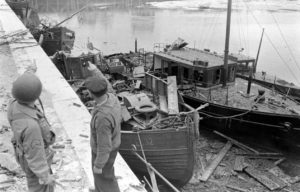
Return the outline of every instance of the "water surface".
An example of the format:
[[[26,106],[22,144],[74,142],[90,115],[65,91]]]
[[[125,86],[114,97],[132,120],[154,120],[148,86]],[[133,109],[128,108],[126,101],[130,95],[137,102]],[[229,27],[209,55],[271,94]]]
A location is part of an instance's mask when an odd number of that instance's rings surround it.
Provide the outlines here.
[[[93,42],[94,46],[101,50],[105,54],[109,54],[119,52],[127,52],[134,49],[134,40],[138,39],[138,47],[149,51],[153,51],[154,43],[160,43],[169,44],[179,37],[183,38],[188,42],[190,47],[202,49],[206,48],[221,53],[224,51],[226,19],[226,0],[188,0],[151,2],[144,0],[98,1],[95,7],[82,12],[63,24],[76,32],[76,47],[85,47],[88,38]],[[233,0],[233,6],[230,42],[230,52],[238,52],[243,50],[241,53],[256,57],[257,52],[262,29],[265,28],[266,35],[264,37],[258,63],[258,70],[263,70],[300,85],[300,2],[297,0],[254,0],[250,1],[244,0]],[[60,21],[80,8],[79,4],[73,5],[71,1],[65,1],[64,5],[48,5],[47,9],[40,8],[42,18],[46,19],[51,22]],[[113,5],[104,5],[113,3]]]

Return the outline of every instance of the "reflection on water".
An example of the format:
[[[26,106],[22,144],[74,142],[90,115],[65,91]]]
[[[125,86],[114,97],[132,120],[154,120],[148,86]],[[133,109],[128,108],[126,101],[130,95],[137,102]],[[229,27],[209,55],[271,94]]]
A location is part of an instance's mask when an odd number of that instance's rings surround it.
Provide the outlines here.
[[[108,54],[116,52],[127,52],[134,49],[134,39],[138,38],[138,47],[142,47],[146,50],[152,51],[155,43],[171,43],[178,37],[185,39],[189,44],[190,47],[195,47],[201,49],[207,48],[220,53],[224,52],[226,10],[226,0],[203,0],[199,1],[193,0],[171,1],[127,0],[102,0],[97,1],[81,0],[39,0],[41,1],[32,0],[39,9],[41,13],[41,17],[45,17],[51,20],[61,21],[83,6],[89,4],[93,6],[65,23],[64,25],[76,31],[76,47],[84,47],[88,37],[93,42],[94,46],[102,50],[104,54]],[[299,84],[300,64],[300,5],[299,1],[282,0],[281,1],[275,0],[264,1],[258,0],[247,1],[243,0],[236,0],[233,5],[232,22],[230,42],[230,52],[237,52],[243,48],[243,53],[255,57],[262,29],[264,26],[266,33],[263,42],[258,65],[258,70],[263,70]]]

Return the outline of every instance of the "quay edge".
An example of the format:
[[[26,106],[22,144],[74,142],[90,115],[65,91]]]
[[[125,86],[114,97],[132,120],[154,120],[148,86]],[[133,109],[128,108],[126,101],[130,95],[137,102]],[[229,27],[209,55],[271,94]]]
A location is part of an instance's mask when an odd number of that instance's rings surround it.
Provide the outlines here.
[[[20,75],[29,67],[33,67],[36,63],[37,69],[36,75],[41,79],[43,86],[43,90],[41,98],[44,102],[45,112],[50,111],[50,112],[48,117],[51,125],[53,119],[58,119],[59,126],[63,128],[65,133],[64,137],[72,139],[72,144],[78,160],[84,172],[90,186],[93,186],[93,178],[91,166],[91,156],[89,139],[80,136],[80,134],[90,135],[89,124],[91,116],[76,94],[66,81],[46,54],[33,38],[29,32],[22,36],[24,36],[26,40],[19,40],[22,41],[28,41],[31,43],[7,43],[10,49],[10,53],[14,61],[13,65],[18,69],[14,72]],[[132,171],[130,169],[122,157],[118,154],[115,164],[115,171],[119,186],[121,191],[137,191],[142,192],[146,191]],[[17,31],[26,30],[26,28],[7,4],[5,0],[0,0],[0,27],[1,35]],[[0,66],[2,69],[1,65],[8,65],[11,63],[6,63],[0,62]],[[79,107],[73,104],[79,104]]]

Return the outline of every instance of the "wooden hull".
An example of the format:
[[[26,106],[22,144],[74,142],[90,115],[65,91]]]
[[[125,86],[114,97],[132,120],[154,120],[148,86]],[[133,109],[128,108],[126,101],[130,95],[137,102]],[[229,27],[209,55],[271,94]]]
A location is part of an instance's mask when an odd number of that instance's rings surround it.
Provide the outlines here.
[[[246,114],[247,110],[236,108],[231,107],[208,102],[203,100],[186,95],[183,96],[185,102],[191,106],[195,108],[204,103],[209,103],[209,106],[200,111],[200,115],[205,118],[200,122],[202,127],[205,127],[210,129],[214,129],[225,132],[233,132],[235,133],[240,132],[251,134],[256,137],[260,135],[275,139],[283,144],[294,147],[300,145],[300,116],[296,115],[287,115],[270,113],[255,111],[251,111]],[[214,118],[208,116],[221,117],[221,116],[225,117],[239,114],[246,113],[243,115],[231,118]]]
[[[139,132],[143,149],[145,153],[146,159],[150,164],[175,185],[180,187],[187,183],[192,176],[193,172],[194,164],[194,152],[193,137],[190,132],[188,128],[183,128],[178,130],[174,129],[152,130],[146,130]],[[138,134],[137,132],[127,131],[123,131],[121,137],[121,145],[119,151],[122,156],[126,161],[132,170],[137,174],[141,176],[148,176],[148,173],[145,164],[138,159],[132,152],[132,145],[134,144],[137,148],[137,152],[143,157],[141,150]]]
[[[274,82],[261,80],[262,79],[253,78],[252,81],[258,84],[271,89],[271,88],[275,88],[275,90],[285,95],[288,93],[288,96],[294,99],[299,102],[300,102],[300,88],[291,87],[281,84],[278,83],[274,84]],[[237,76],[246,80],[248,80],[249,77],[245,75],[239,74],[237,74]]]

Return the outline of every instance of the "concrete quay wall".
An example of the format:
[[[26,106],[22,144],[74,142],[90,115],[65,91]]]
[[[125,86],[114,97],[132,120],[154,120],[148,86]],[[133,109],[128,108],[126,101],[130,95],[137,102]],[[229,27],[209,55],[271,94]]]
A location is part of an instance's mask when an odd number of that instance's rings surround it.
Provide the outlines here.
[[[64,130],[61,137],[72,139],[72,144],[77,157],[75,161],[79,161],[80,165],[84,171],[86,177],[90,186],[93,186],[93,178],[91,166],[91,154],[89,142],[89,138],[79,136],[82,134],[89,136],[90,132],[89,127],[91,116],[88,111],[72,89],[42,49],[33,38],[22,23],[6,3],[5,0],[0,0],[0,40],[2,43],[6,40],[8,44],[14,63],[4,63],[0,61],[0,68],[4,65],[15,65],[16,71],[14,72],[19,75],[31,67],[37,67],[36,75],[40,78],[43,84],[43,89],[41,99],[44,103],[45,110],[50,122],[53,126],[60,127]],[[118,154],[115,165],[115,172],[121,191],[146,191],[137,178],[128,166],[122,157]],[[22,31],[26,31],[16,36],[19,39],[16,41],[11,37],[4,39],[2,35],[10,34]],[[11,78],[8,82],[12,82]]]

